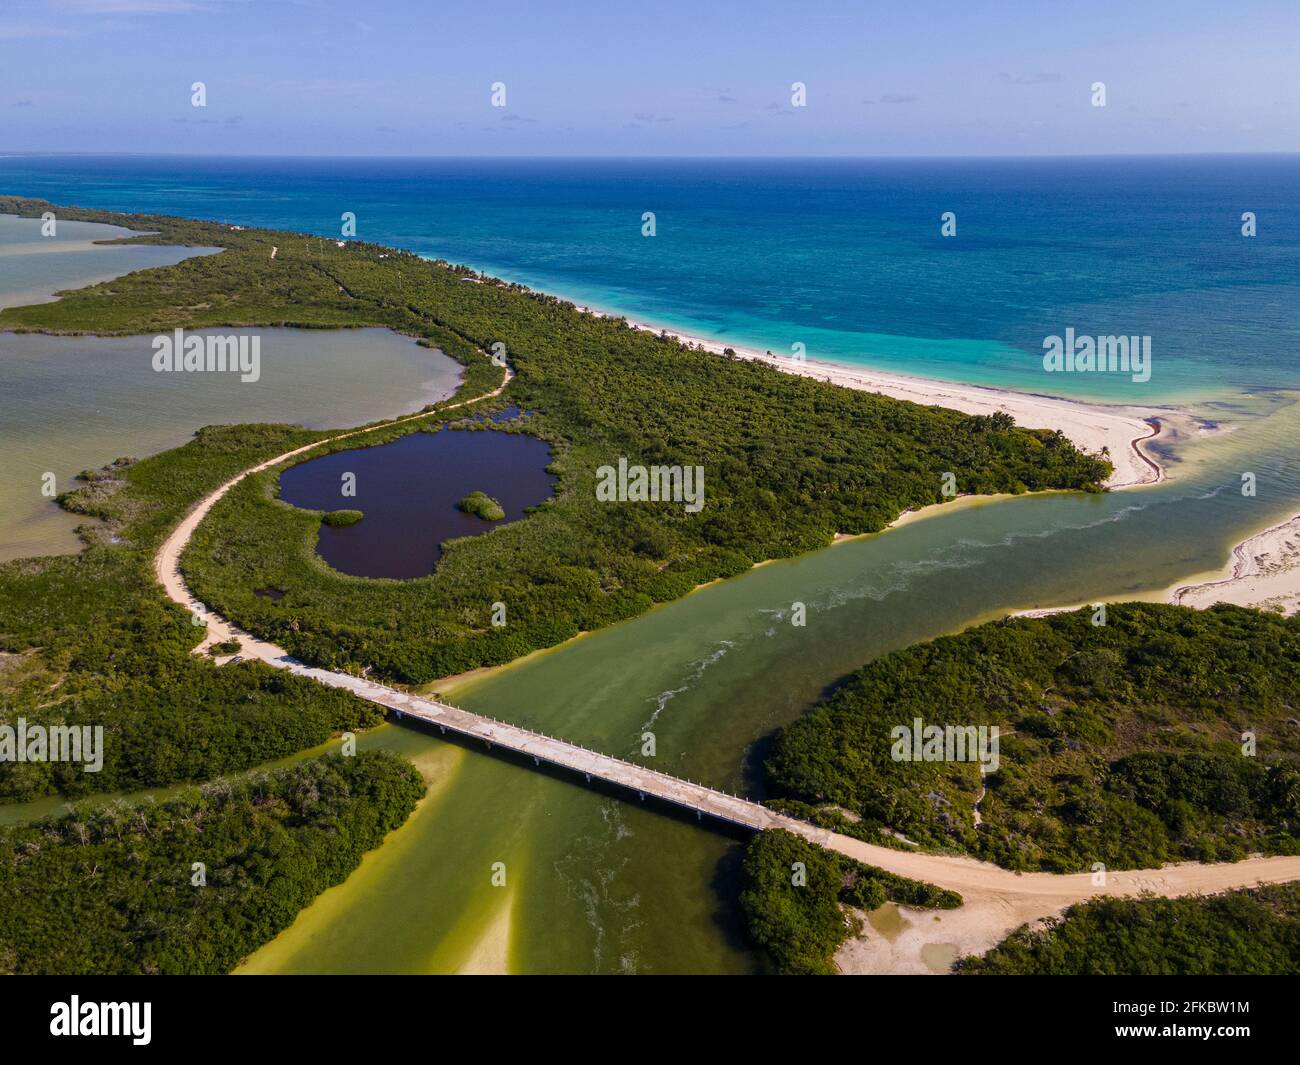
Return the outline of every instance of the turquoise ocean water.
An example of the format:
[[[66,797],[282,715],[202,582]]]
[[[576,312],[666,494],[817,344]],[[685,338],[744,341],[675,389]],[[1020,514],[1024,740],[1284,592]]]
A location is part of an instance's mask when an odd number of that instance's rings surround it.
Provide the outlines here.
[[[0,157],[0,190],[92,207],[161,212],[338,235],[343,211],[355,212],[359,237],[462,263],[631,317],[785,354],[802,342],[809,358],[1090,398],[1157,404],[1294,385],[1300,369],[1300,156],[946,160],[397,160],[52,156]],[[1069,327],[1088,335],[1151,336],[1154,371],[1148,383],[1110,375],[1044,373],[1042,340]],[[942,213],[956,214],[956,237],[940,234]],[[1257,217],[1257,237],[1241,235],[1244,212]],[[656,236],[642,237],[643,213],[654,212]]]

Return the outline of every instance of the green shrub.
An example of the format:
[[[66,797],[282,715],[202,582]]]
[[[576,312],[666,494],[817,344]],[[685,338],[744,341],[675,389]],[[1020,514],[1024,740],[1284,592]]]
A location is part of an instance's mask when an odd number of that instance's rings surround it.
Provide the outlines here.
[[[83,808],[61,818],[0,830],[0,972],[26,974],[217,974],[227,972],[290,924],[300,909],[327,888],[343,881],[369,850],[406,819],[425,789],[412,765],[387,753],[372,752],[349,758],[334,756],[311,760],[281,771],[212,784],[164,801]],[[202,863],[202,885],[194,863]]]
[[[345,527],[361,521],[364,515],[361,511],[353,509],[342,509],[333,511],[325,512],[322,517],[322,524],[332,527]]]
[[[1109,604],[1105,626],[1091,624],[1091,610],[995,622],[883,656],[862,669],[778,737],[767,771],[778,794],[791,809],[845,808],[861,820],[835,828],[875,841],[884,826],[926,846],[961,849],[1011,868],[1077,872],[1099,861],[1111,868],[1149,867],[1177,859],[1234,860],[1254,851],[1296,854],[1300,846],[1300,729],[1293,724],[1300,694],[1300,619],[1225,605],[1202,611],[1156,603]],[[891,728],[917,717],[932,723],[1000,727],[1000,769],[983,779],[975,762],[905,762],[892,758]],[[1258,738],[1254,756],[1243,755],[1242,735],[1249,731]],[[982,823],[976,828],[973,814],[978,800]]]
[[[499,502],[492,497],[481,491],[473,491],[458,503],[458,509],[464,512],[478,517],[485,521],[498,521],[505,518],[505,511]]]
[[[849,904],[869,911],[890,900],[921,908],[955,908],[963,901],[956,893],[886,873],[822,848],[784,830],[770,830],[757,834],[747,846],[743,862],[743,883],[740,900],[752,938],[767,950],[780,972],[790,974],[832,974],[837,971],[833,959],[837,948],[858,929],[843,907]]]
[[[959,960],[958,973],[989,975],[1300,975],[1300,884],[1293,883],[1210,896],[1170,899],[1102,899],[1074,906],[1063,915],[1036,928],[1021,928],[984,956]]]

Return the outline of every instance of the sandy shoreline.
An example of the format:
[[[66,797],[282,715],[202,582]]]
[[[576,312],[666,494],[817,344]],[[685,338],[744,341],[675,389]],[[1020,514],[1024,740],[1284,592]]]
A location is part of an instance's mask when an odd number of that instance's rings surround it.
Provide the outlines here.
[[[1165,432],[1184,437],[1206,432],[1206,427],[1187,411],[1170,407],[1115,406],[916,377],[810,360],[803,362],[627,319],[629,327],[664,334],[721,355],[729,348],[736,356],[765,362],[785,372],[820,378],[843,387],[855,388],[928,405],[940,405],[972,414],[1011,413],[1019,426],[1058,429],[1083,451],[1096,455],[1105,448],[1116,470],[1105,486],[1115,490],[1166,482],[1168,471],[1146,448],[1152,439]],[[1251,536],[1234,547],[1227,565],[1220,572],[1194,575],[1159,593],[1136,597],[1202,608],[1223,602],[1292,614],[1300,610],[1300,514]],[[903,514],[889,526],[894,528],[942,511],[941,505]],[[1044,616],[1093,604],[1082,603],[1064,607],[1017,611],[1015,616]],[[600,317],[610,316],[592,307],[578,306],[580,311]],[[979,497],[970,502],[992,501],[1000,497]],[[1231,431],[1231,427],[1220,425],[1213,432]]]
[[[897,399],[954,409],[969,414],[1010,413],[1021,427],[1057,429],[1088,454],[1101,454],[1104,448],[1116,470],[1105,483],[1111,490],[1159,483],[1167,479],[1167,470],[1144,448],[1172,419],[1192,424],[1195,420],[1177,408],[1110,405],[911,376],[833,363],[776,356],[760,350],[707,339],[625,318],[631,328],[667,335],[722,356],[729,350],[737,357],[764,362],[786,372],[817,378],[844,387],[879,393]],[[577,310],[599,317],[611,316],[595,308],[579,305]]]
[[[1124,597],[1124,601],[1142,601],[1161,602],[1203,609],[1221,603],[1279,612],[1289,616],[1300,610],[1300,514],[1251,535],[1235,545],[1223,569],[1192,575],[1160,591]],[[1042,617],[1076,610],[1110,600],[1098,599],[1064,606],[1013,611],[1011,616]]]
[[[1202,608],[1221,602],[1279,611],[1290,616],[1300,608],[1300,514],[1253,535],[1235,546],[1228,563],[1220,573],[1205,581],[1181,583],[1165,592],[1167,602]]]

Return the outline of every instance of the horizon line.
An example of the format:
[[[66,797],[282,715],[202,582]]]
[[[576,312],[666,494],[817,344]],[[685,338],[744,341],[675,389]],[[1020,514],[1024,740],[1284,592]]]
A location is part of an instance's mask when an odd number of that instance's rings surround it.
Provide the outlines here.
[[[244,152],[92,151],[65,151],[0,149],[0,158],[153,158],[232,159],[445,161],[460,160],[562,161],[569,160],[596,161],[897,161],[1138,159],[1300,157],[1300,150],[1248,151],[1129,152],[986,154],[973,153],[944,155],[916,154],[851,155],[845,154],[805,155],[761,154],[756,155],[662,154],[655,155],[617,154],[538,154],[526,155],[490,154],[351,154]]]

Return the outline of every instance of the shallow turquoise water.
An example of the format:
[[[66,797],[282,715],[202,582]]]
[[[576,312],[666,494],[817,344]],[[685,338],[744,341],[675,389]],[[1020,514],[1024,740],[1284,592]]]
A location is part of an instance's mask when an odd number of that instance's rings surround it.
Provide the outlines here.
[[[1300,380],[1300,156],[944,160],[340,159],[17,156],[0,159],[0,190],[89,206],[170,213],[338,235],[342,211],[356,213],[359,237],[461,262],[632,317],[787,354],[798,341],[810,357],[870,364],[891,370],[1068,395],[1156,403],[1237,388],[1290,387]],[[1112,375],[1044,373],[1041,342],[1069,327],[1084,335],[1151,335],[1155,372],[1145,385]],[[940,215],[957,214],[957,237],[940,237]],[[1258,236],[1241,236],[1241,214],[1256,213]],[[642,214],[655,212],[656,236],[641,237]]]
[[[148,245],[103,245],[95,242],[134,235],[132,231],[120,227],[55,219],[53,235],[43,236],[44,222],[40,219],[0,215],[0,308],[50,302],[62,290],[78,288],[138,270],[174,264],[192,256],[212,253],[218,250]]]

